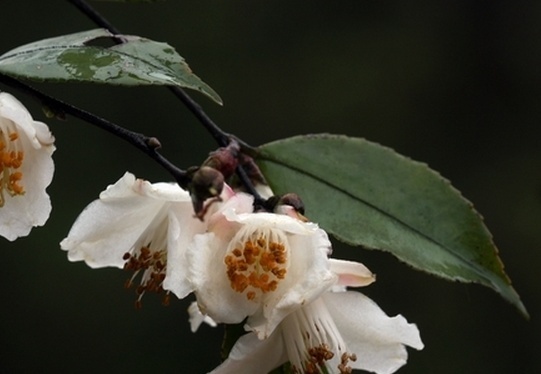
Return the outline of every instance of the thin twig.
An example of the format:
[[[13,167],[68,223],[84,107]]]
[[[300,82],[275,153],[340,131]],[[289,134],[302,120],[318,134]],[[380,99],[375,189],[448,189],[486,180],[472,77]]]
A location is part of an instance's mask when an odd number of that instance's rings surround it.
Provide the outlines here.
[[[219,128],[215,122],[204,112],[199,104],[194,100],[181,88],[177,86],[166,86],[176,97],[182,101],[187,108],[191,111],[207,130],[220,146],[226,146],[229,142],[229,135]],[[71,3],[90,19],[98,26],[106,29],[110,32],[115,35],[121,34],[120,30],[118,29],[104,17],[93,8],[84,0],[67,0]]]
[[[73,0],[67,0],[70,2],[89,18],[97,25],[108,30],[114,34],[121,34],[121,32],[113,25],[109,22],[87,3],[85,1]]]
[[[228,145],[232,136],[224,131],[203,111],[202,107],[185,92],[182,88],[175,86],[168,86],[168,88],[195,116],[215,140],[219,146],[223,147]],[[100,27],[104,28],[116,35],[122,33],[116,27],[94,9],[84,0],[67,0],[71,3]],[[262,199],[242,166],[237,167],[237,175],[249,193],[252,194],[257,202],[261,202]],[[244,142],[237,139],[242,148],[253,151],[253,148],[249,146]]]
[[[41,103],[52,111],[56,116],[67,114],[92,124],[117,136],[125,140],[139,149],[156,161],[170,173],[181,187],[186,188],[190,180],[185,171],[181,170],[160,154],[157,150],[160,146],[159,141],[155,138],[131,131],[116,124],[95,115],[89,112],[52,97],[12,77],[0,73],[0,82],[14,88],[38,99]]]

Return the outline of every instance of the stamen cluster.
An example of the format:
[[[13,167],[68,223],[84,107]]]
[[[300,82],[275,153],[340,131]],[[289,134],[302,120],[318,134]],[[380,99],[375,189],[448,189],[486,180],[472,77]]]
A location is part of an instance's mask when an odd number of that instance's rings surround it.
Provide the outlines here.
[[[305,360],[303,364],[303,370],[299,372],[299,369],[294,366],[293,369],[295,373],[314,374],[320,374],[326,367],[325,362],[331,360],[334,356],[334,354],[326,343],[321,345],[314,347],[308,349],[308,353],[309,359]]]
[[[338,366],[338,368],[341,374],[351,374],[353,369],[352,368],[352,367],[348,365],[349,361],[356,362],[357,358],[356,354],[350,354],[346,352],[342,354],[340,363]]]
[[[25,152],[17,150],[17,141],[19,137],[18,132],[10,132],[8,133],[0,129],[0,207],[4,206],[5,201],[4,192],[5,190],[10,196],[23,195],[24,193],[24,187],[20,185],[23,174],[19,170],[23,163],[24,153]]]
[[[166,274],[166,250],[153,251],[149,246],[144,246],[134,254],[125,253],[123,257],[125,261],[124,270],[134,271],[133,276],[125,282],[125,287],[129,288],[133,285],[133,281],[140,271],[144,270],[140,285],[135,289],[138,296],[136,302],[136,307],[141,308],[141,299],[145,292],[153,292],[160,293],[164,291],[163,284]],[[164,306],[169,304],[169,297],[166,293],[163,302]]]
[[[287,249],[282,241],[275,241],[270,234],[259,233],[259,237],[254,234],[243,242],[239,242],[229,254],[225,256],[224,260],[227,270],[227,276],[233,289],[241,294],[246,291],[246,298],[249,300],[254,300],[258,292],[265,293],[275,291],[280,280],[284,279],[287,272]]]

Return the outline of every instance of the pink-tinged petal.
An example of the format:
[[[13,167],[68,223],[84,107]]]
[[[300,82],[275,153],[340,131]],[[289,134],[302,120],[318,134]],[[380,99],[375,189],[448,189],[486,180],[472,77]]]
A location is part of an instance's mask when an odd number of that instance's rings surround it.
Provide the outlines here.
[[[348,362],[352,368],[365,370],[381,374],[389,374],[393,373],[406,363],[408,355],[404,344],[419,350],[424,348],[418,329],[415,324],[410,324],[400,315],[389,317],[383,312],[375,302],[358,292],[349,291],[338,293],[328,293],[323,296],[326,306],[331,315],[347,346],[348,351],[357,355],[357,360]]]
[[[236,193],[228,184],[224,183],[223,189],[221,194],[220,196],[224,202],[225,201],[226,201],[233,197]]]
[[[229,241],[239,229],[239,225],[238,223],[227,220],[225,216],[225,212],[234,212],[229,214],[250,213],[253,211],[253,196],[240,192],[228,197],[227,201],[223,196],[224,203],[217,208],[219,209],[211,209],[208,216],[205,220],[208,224],[208,231],[212,231],[219,238],[224,241]]]
[[[369,285],[375,281],[375,275],[365,266],[361,263],[350,261],[334,259],[329,259],[331,271],[338,275],[338,285],[353,287],[360,287]]]
[[[233,347],[228,358],[219,366],[210,373],[213,374],[260,374],[267,373],[288,361],[282,340],[281,333],[272,334],[268,339],[263,340],[259,340],[256,335],[252,333],[248,333],[239,338]]]

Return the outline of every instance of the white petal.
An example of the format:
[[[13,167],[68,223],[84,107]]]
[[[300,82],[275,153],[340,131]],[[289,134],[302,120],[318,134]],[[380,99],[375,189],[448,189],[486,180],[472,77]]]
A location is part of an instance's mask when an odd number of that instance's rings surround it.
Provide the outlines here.
[[[110,199],[115,199],[127,197],[140,196],[134,191],[133,186],[136,179],[134,175],[130,172],[126,172],[118,181],[113,184],[106,187],[106,189],[99,194],[99,199],[103,201]]]
[[[226,214],[231,214],[248,213],[253,212],[253,203],[254,199],[253,196],[240,192],[230,196],[230,187],[227,188],[228,193],[222,193],[222,197],[225,202],[216,210],[211,212],[208,222],[208,230],[213,232],[222,239],[228,241],[233,237],[239,226],[236,222],[229,221],[225,216]]]
[[[22,130],[30,142],[31,146],[35,149],[39,149],[44,146],[52,148],[48,151],[51,153],[54,148],[53,144],[54,140],[46,125],[40,122],[34,121],[31,115],[21,102],[11,95],[5,92],[0,92],[0,118],[4,118],[10,120],[17,126],[18,130]]]
[[[256,227],[276,229],[282,230],[289,233],[301,235],[312,235],[318,228],[317,224],[309,222],[304,222],[285,215],[264,212],[255,214],[249,213],[239,214],[232,210],[224,211],[224,214],[229,221],[237,222],[246,225],[252,225]]]
[[[189,244],[193,239],[196,234],[205,232],[206,225],[194,216],[193,210],[191,202],[183,204],[180,203],[170,204],[169,211],[169,219],[167,253],[167,259],[166,276],[163,283],[163,289],[172,291],[178,298],[183,298],[193,291],[193,287],[188,277],[188,269],[189,265],[186,254]]]
[[[239,338],[233,347],[228,358],[219,366],[210,373],[213,374],[260,374],[267,373],[285,363],[287,359],[281,334],[277,333],[264,340],[259,340],[256,335],[252,333],[248,333]]]
[[[4,190],[4,197],[5,201],[4,206],[0,208],[0,235],[5,237],[9,240],[14,240],[18,237],[28,235],[32,227],[43,225],[49,217],[51,210],[50,200],[45,190],[50,183],[54,173],[54,165],[51,156],[54,150],[52,143],[55,139],[51,137],[51,143],[44,147],[36,137],[36,128],[40,133],[49,130],[45,124],[34,121],[24,106],[12,96],[6,93],[0,93],[0,128],[7,128],[15,126],[19,135],[17,142],[24,154],[23,162],[19,170],[23,174],[20,183],[26,193],[22,195],[11,196]]]
[[[421,350],[424,346],[420,338],[419,331],[415,324],[410,324],[400,315],[393,317],[389,317],[369,298],[357,292],[350,291],[341,293],[328,293],[323,296],[326,305],[345,341],[349,352],[357,354],[357,360],[349,363],[352,368],[366,370],[380,374],[392,374],[407,362],[407,353],[404,344]]]
[[[154,183],[154,184],[142,179],[136,179],[132,173],[127,172],[114,184],[109,186],[100,194],[99,198],[103,200],[133,197],[146,197],[158,200],[172,202],[191,202],[191,200],[188,192],[179,187],[177,183]]]
[[[51,211],[51,204],[49,196],[46,192],[46,188],[51,182],[54,172],[54,166],[53,161],[49,153],[42,149],[41,150],[25,151],[25,159],[20,170],[23,175],[21,183],[25,190],[24,195],[10,197],[4,192],[5,202],[4,206],[0,208],[2,213],[0,216],[0,234],[9,240],[13,240],[18,237],[28,235],[32,227],[41,226],[47,221]]]
[[[100,267],[111,266],[122,267],[124,263],[123,257],[124,253],[128,252],[142,234],[156,218],[164,208],[166,202],[142,196],[134,192],[130,183],[134,180],[133,175],[127,173],[114,185],[110,186],[100,195],[100,199],[93,202],[82,212],[73,225],[68,235],[60,244],[62,249],[67,250],[70,261],[77,261],[84,260],[90,267]]]
[[[178,184],[174,183],[166,183],[162,182],[153,184],[149,182],[144,180],[138,179],[134,186],[134,190],[138,193],[144,196],[159,200],[163,200],[173,202],[190,202],[191,204],[191,199],[189,193],[181,188]]]
[[[319,229],[309,236],[299,235],[293,235],[289,237],[290,253],[290,265],[287,275],[277,290],[266,300],[262,310],[247,319],[247,327],[258,334],[260,339],[268,337],[276,327],[287,315],[303,306],[310,303],[332,287],[337,281],[336,275],[330,270],[327,255],[330,247],[330,243],[327,236],[323,230]]]
[[[34,121],[34,126],[36,133],[36,137],[42,147],[46,149],[51,155],[56,148],[53,146],[55,139],[48,127],[44,122]]]
[[[217,323],[211,318],[202,313],[199,308],[196,302],[192,302],[188,308],[189,318],[190,327],[192,332],[195,333],[203,322],[213,327],[217,327]]]
[[[367,286],[375,281],[375,276],[367,267],[360,263],[351,261],[332,259],[329,259],[331,271],[339,276],[338,284],[343,286],[358,287]]]
[[[193,286],[196,291],[197,300],[202,312],[208,315],[218,323],[240,323],[248,315],[253,314],[259,305],[246,299],[245,295],[237,292],[232,289],[226,273],[226,266],[224,261],[227,244],[219,239],[213,232],[200,235],[196,235],[193,241],[188,247],[187,256],[189,264],[190,278]]]

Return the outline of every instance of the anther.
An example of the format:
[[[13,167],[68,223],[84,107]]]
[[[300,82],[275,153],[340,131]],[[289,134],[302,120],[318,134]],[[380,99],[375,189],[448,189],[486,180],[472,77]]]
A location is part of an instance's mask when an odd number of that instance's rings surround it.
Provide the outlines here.
[[[7,134],[0,128],[0,207],[5,204],[4,191],[5,191],[11,196],[23,195],[25,191],[24,187],[20,184],[22,182],[23,176],[22,172],[19,170],[23,164],[24,156],[24,152],[18,150],[19,143],[17,141],[20,135],[16,132],[11,132]]]
[[[241,243],[237,243],[224,259],[226,267],[226,273],[230,281],[232,289],[238,292],[242,293],[246,291],[245,297],[249,300],[256,300],[259,295],[277,290],[279,280],[284,279],[287,272],[287,253],[285,245],[281,242],[268,241],[268,238],[272,237],[271,232],[260,234],[254,232],[243,240]],[[286,238],[278,236],[284,241]]]
[[[353,362],[357,360],[357,356],[354,354],[349,354],[346,352],[341,355],[341,362],[338,366],[338,371],[339,369],[340,374],[350,374],[352,373],[352,369],[348,364],[349,361],[353,361]]]
[[[156,251],[151,249],[150,244],[147,246],[142,246],[131,254],[126,252],[122,257],[125,262],[124,269],[134,271],[134,273],[130,279],[125,282],[125,287],[129,288],[133,285],[133,281],[141,270],[143,273],[140,284],[137,286],[135,291],[137,295],[136,307],[140,308],[142,304],[141,300],[146,291],[160,293],[164,291],[163,286],[163,282],[165,278],[166,266],[165,256],[166,256],[165,250]],[[169,302],[169,297],[167,293],[163,301],[164,304]]]

